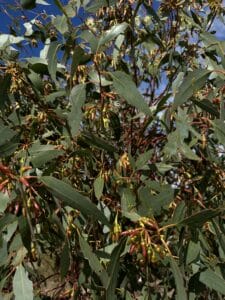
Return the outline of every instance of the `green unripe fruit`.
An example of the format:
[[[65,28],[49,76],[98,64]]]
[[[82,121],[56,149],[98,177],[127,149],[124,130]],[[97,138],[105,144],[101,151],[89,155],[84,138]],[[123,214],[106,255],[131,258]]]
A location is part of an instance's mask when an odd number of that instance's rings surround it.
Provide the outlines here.
[[[23,9],[32,9],[36,7],[36,0],[20,0],[21,5]]]

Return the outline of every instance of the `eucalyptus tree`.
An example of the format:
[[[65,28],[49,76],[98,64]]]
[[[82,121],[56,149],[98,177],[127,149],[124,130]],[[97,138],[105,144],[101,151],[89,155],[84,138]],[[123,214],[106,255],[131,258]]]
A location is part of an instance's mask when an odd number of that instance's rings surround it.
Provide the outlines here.
[[[67,1],[21,0],[12,4],[2,3],[1,8],[12,20],[7,31],[0,34],[0,137],[0,284],[1,298],[8,299],[87,299],[221,299],[225,296],[224,158],[225,134],[224,81],[225,77],[224,38],[221,29],[224,25],[224,9],[222,1],[163,1],[131,0]]]

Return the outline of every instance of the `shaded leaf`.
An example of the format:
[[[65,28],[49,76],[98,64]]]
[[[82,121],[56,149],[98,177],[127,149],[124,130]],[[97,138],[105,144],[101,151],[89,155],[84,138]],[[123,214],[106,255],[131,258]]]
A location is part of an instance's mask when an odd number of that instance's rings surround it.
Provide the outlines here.
[[[171,185],[159,185],[155,190],[155,187],[150,183],[148,183],[148,186],[139,188],[138,192],[140,204],[138,208],[138,213],[143,216],[146,216],[159,215],[164,207],[165,210],[169,205],[173,199],[174,195],[174,192],[170,186]]]
[[[64,151],[62,150],[55,149],[55,146],[53,145],[42,145],[38,143],[36,143],[32,145],[32,146],[29,150],[31,157],[31,162],[33,165],[33,166],[38,168],[40,167],[51,160],[56,158],[64,153]]]
[[[70,253],[69,248],[68,241],[66,241],[63,248],[61,253],[60,264],[60,270],[61,278],[63,279],[67,275],[70,265]]]
[[[209,269],[208,269],[203,272],[201,272],[199,280],[209,288],[218,292],[222,294],[223,295],[225,295],[225,279],[221,277],[217,274],[211,270]]]
[[[21,236],[23,244],[30,253],[31,247],[31,233],[29,225],[27,220],[24,216],[20,216],[18,220],[19,228],[19,229]]]
[[[93,252],[91,248],[84,238],[80,235],[79,236],[79,240],[80,246],[85,258],[87,259],[89,263],[91,268],[99,277],[103,285],[104,286],[106,287],[108,280],[109,282],[109,277],[106,271],[102,265],[101,264],[97,256]]]
[[[177,300],[183,299],[181,300],[188,300],[187,295],[184,283],[184,280],[181,272],[178,266],[176,261],[175,261],[173,257],[169,257],[170,264],[173,274],[175,280],[176,288],[176,296]]]
[[[216,210],[210,209],[204,209],[204,210],[194,214],[191,216],[184,219],[177,224],[180,225],[186,225],[196,227],[200,227],[205,224],[204,223],[221,214],[221,209],[214,209]]]
[[[110,227],[110,225],[108,221],[104,215],[89,199],[78,192],[68,184],[62,181],[50,176],[44,176],[39,179],[46,185],[46,186],[52,194],[62,200],[64,204],[76,209],[80,210],[83,215],[87,217],[92,217],[96,220],[97,220]]]
[[[103,139],[99,137],[98,136],[91,133],[84,132],[80,138],[80,142],[82,142],[82,141],[88,145],[102,149],[110,153],[118,152],[118,150],[114,146]]]
[[[107,271],[109,275],[109,279],[107,284],[106,293],[106,299],[108,300],[112,300],[117,299],[116,295],[115,294],[115,290],[117,286],[118,276],[118,274],[120,266],[120,256],[122,253],[125,247],[126,241],[126,239],[121,239],[118,245],[114,248],[112,253],[111,255],[110,262],[107,268]]]

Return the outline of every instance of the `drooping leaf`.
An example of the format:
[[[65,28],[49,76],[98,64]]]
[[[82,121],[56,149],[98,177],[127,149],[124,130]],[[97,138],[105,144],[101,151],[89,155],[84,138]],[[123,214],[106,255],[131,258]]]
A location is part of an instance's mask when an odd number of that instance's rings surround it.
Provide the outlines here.
[[[126,243],[126,239],[121,239],[119,243],[114,249],[111,255],[110,262],[107,268],[107,271],[109,275],[109,278],[107,283],[106,294],[106,299],[110,300],[114,300],[118,298],[116,297],[115,293],[115,290],[117,286],[118,276],[118,274],[120,266],[120,256],[124,249]]]
[[[27,218],[23,216],[20,216],[18,220],[19,228],[19,232],[20,232],[23,243],[23,244],[30,253],[31,247],[31,231]]]
[[[78,192],[71,186],[68,184],[62,181],[50,176],[44,176],[39,179],[46,185],[46,186],[52,194],[61,200],[64,204],[73,208],[76,209],[80,210],[82,214],[86,217],[91,217],[97,220],[110,227],[110,225],[107,219],[104,215],[89,199]]]
[[[31,281],[28,277],[28,275],[21,263],[16,269],[16,271],[13,278],[13,292],[15,296],[15,300],[32,300],[34,296],[33,291],[33,285]]]
[[[70,253],[69,248],[68,241],[66,241],[63,247],[60,260],[60,270],[61,278],[63,279],[67,275],[70,265]]]
[[[58,59],[57,57],[58,51],[61,46],[61,44],[59,42],[55,41],[53,42],[51,42],[49,47],[47,55],[48,63],[48,69],[49,73],[54,81],[56,82],[56,77],[57,65]]]
[[[183,276],[178,266],[176,261],[175,261],[173,257],[169,257],[170,264],[173,274],[175,280],[176,288],[176,299],[182,299],[186,300],[188,299],[185,287]]]
[[[106,287],[108,282],[109,282],[109,277],[105,269],[101,264],[98,258],[89,245],[85,239],[80,235],[79,236],[79,240],[80,246],[85,258],[87,259],[89,263],[91,268],[99,277],[104,287]]]
[[[79,131],[80,125],[82,118],[82,111],[81,109],[84,104],[86,97],[86,85],[84,84],[78,84],[80,85],[76,85],[72,90],[70,96],[70,100],[72,107],[71,106],[71,111],[68,115],[68,122],[71,128],[71,132],[73,136],[77,135]]]
[[[128,103],[136,108],[140,111],[150,116],[151,116],[151,112],[146,101],[144,99],[141,94],[138,90],[135,84],[132,80],[130,76],[125,73],[120,71],[117,71],[109,74],[112,77],[113,81],[113,85],[115,89],[119,96],[125,99]]]

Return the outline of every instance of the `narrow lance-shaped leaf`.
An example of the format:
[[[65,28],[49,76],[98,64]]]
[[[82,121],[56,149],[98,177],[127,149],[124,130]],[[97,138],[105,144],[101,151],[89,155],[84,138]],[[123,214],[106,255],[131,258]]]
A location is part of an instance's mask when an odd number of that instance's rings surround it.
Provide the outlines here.
[[[89,199],[78,192],[72,187],[68,184],[62,181],[50,176],[44,176],[40,178],[40,179],[46,186],[49,191],[66,205],[67,205],[75,209],[77,209],[86,217],[92,217],[96,220],[97,220],[110,227],[110,223],[109,222],[105,216]]]
[[[70,263],[70,253],[68,241],[66,241],[62,250],[60,262],[60,268],[61,278],[64,278],[66,276],[69,269]]]
[[[174,108],[185,103],[186,101],[190,99],[190,97],[204,85],[206,80],[211,72],[210,70],[197,69],[189,73],[180,86],[178,91],[174,99],[174,105],[173,103]]]
[[[49,47],[47,56],[48,62],[48,67],[49,73],[54,81],[56,82],[56,78],[57,64],[57,53],[59,49],[62,46],[56,41],[53,42],[52,41]]]
[[[25,271],[24,267],[21,265],[19,265],[16,270],[13,280],[13,292],[15,296],[15,300],[32,300],[34,296],[33,293],[33,285],[31,281],[30,279],[29,281],[28,275]]]
[[[222,210],[220,209],[214,209],[216,210],[210,209],[206,209],[204,210],[192,215],[192,216],[186,218],[179,222],[178,225],[185,225],[197,227],[197,226],[200,227],[206,222],[217,216],[221,214]]]
[[[108,266],[107,271],[110,277],[107,285],[106,298],[108,300],[112,300],[117,299],[115,294],[115,290],[117,286],[118,275],[120,264],[120,256],[124,249],[126,243],[126,239],[125,238],[121,240],[120,240],[119,244],[115,247],[112,253],[109,265]]]
[[[132,80],[130,76],[125,73],[120,71],[117,71],[110,74],[113,80],[113,85],[118,95],[125,99],[128,103],[147,115],[151,116],[151,112],[149,108],[147,103],[137,88],[135,84]]]
[[[176,287],[177,299],[187,300],[187,294],[185,288],[183,277],[181,272],[175,260],[171,257],[169,257],[170,265],[174,276]]]
[[[223,295],[225,295],[225,280],[217,274],[211,270],[209,269],[207,269],[207,270],[201,273],[200,276],[199,280],[209,288],[218,292],[222,294]]]
[[[95,195],[98,200],[100,200],[101,197],[103,192],[104,184],[104,179],[102,175],[101,174],[95,179],[94,184],[94,189]]]
[[[98,258],[94,252],[93,254],[93,252],[87,241],[80,235],[79,237],[79,241],[81,249],[84,255],[84,256],[88,261],[92,270],[98,275],[104,287],[105,286],[106,288],[107,283],[109,280],[108,274],[107,273],[103,266],[101,264]]]
[[[100,39],[98,44],[98,48],[107,43],[111,41],[119,35],[123,33],[125,33],[124,32],[128,26],[128,24],[124,22],[124,23],[114,25],[114,26],[107,31],[106,32]]]
[[[71,111],[68,115],[68,121],[71,128],[71,132],[73,136],[77,135],[80,127],[80,123],[82,119],[82,111],[81,109],[84,104],[86,97],[86,85],[84,84],[79,84],[81,85],[76,85],[72,90],[70,96],[70,101],[72,105],[71,110]]]

